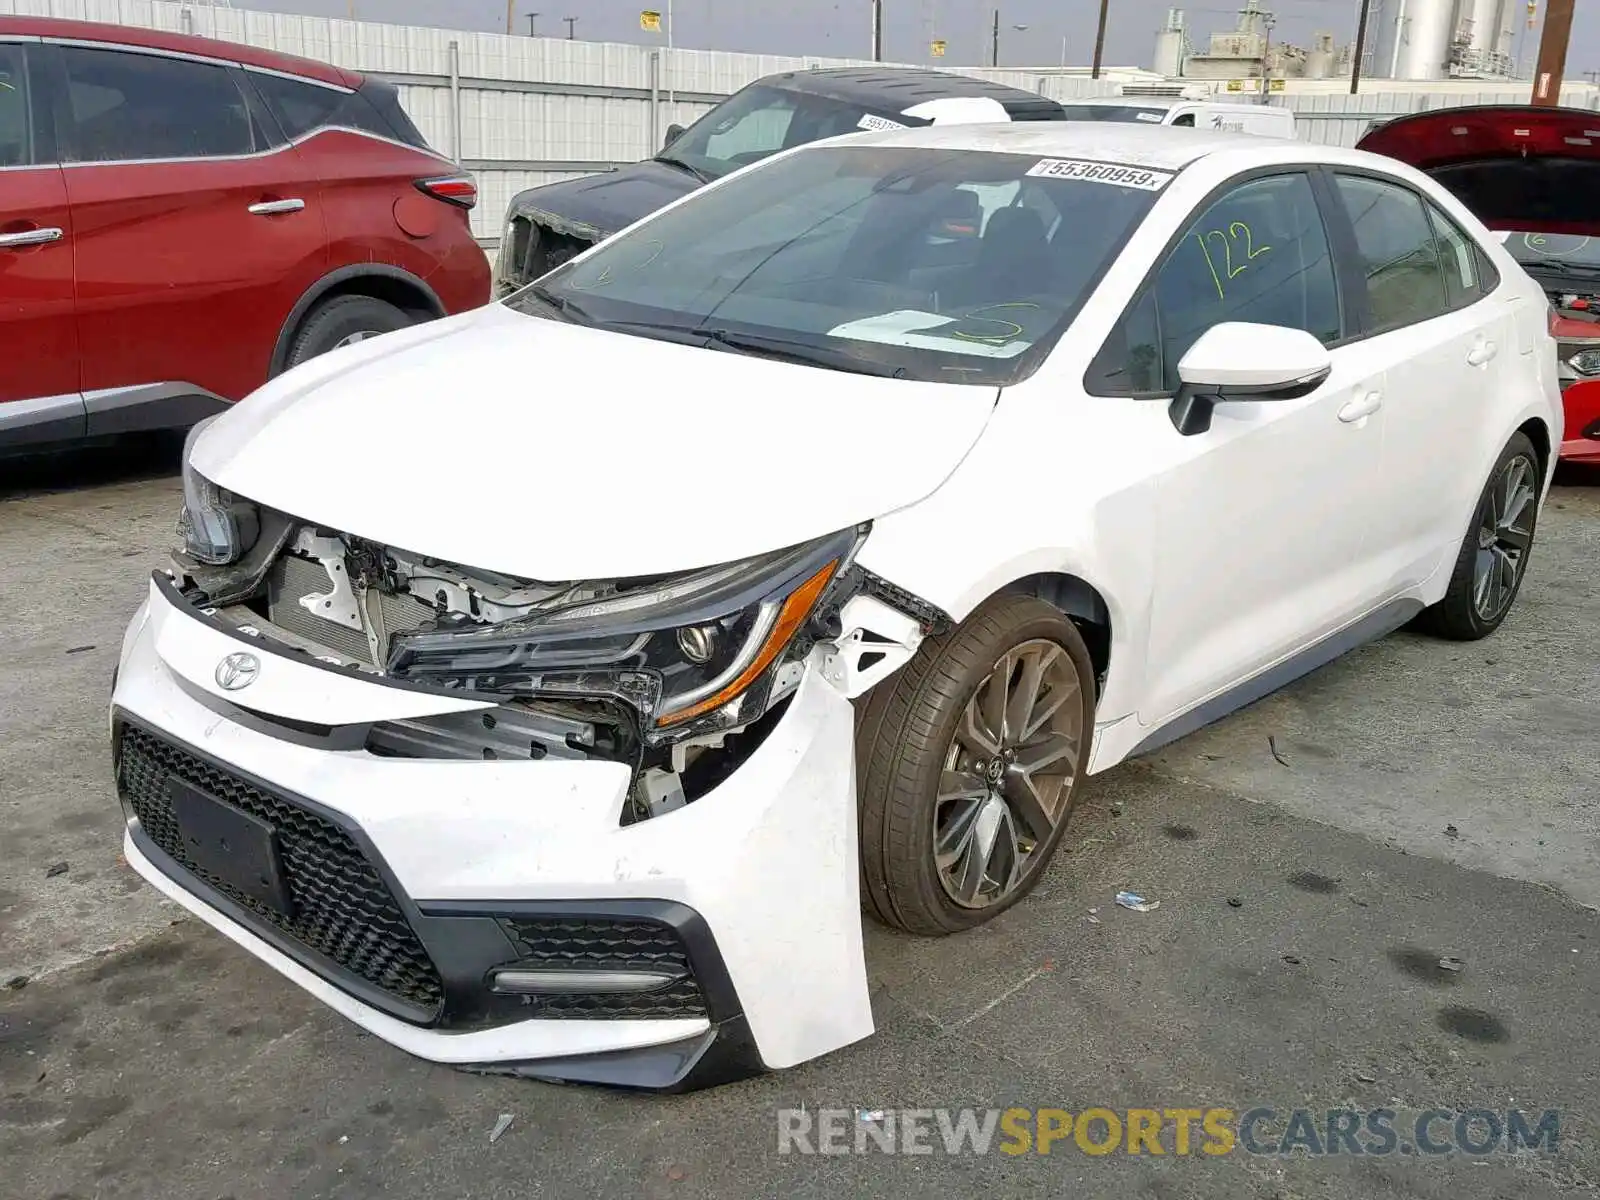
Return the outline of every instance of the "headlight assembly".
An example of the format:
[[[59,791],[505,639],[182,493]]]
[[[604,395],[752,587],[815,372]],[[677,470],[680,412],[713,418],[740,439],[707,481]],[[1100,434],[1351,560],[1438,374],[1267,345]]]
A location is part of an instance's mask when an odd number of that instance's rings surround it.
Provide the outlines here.
[[[210,417],[193,426],[186,438],[182,454],[182,478],[183,502],[178,521],[178,531],[185,552],[198,562],[210,565],[225,565],[235,562],[255,543],[260,527],[259,513],[255,505],[237,497],[201,476],[191,464],[191,451],[198,437],[216,417]]]
[[[744,724],[761,714],[775,669],[830,587],[852,561],[863,534],[852,528],[799,546],[681,576],[634,581],[596,599],[493,625],[395,636],[387,665],[393,675],[495,691],[563,690],[563,684],[582,679],[586,691],[608,675],[631,678],[624,692],[641,707],[647,738],[660,742],[703,724]],[[646,696],[637,685],[641,677],[652,681]]]
[[[1600,345],[1581,350],[1574,354],[1566,361],[1580,377],[1586,377],[1600,376]]]

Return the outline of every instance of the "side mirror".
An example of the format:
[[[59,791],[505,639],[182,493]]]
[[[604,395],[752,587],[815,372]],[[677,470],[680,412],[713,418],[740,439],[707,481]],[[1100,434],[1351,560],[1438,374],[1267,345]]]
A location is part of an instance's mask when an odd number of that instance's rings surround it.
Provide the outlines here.
[[[667,127],[664,138],[662,149],[665,150],[685,132],[685,127],[677,123],[673,123]]]
[[[1178,364],[1179,388],[1168,411],[1178,432],[1188,437],[1209,430],[1214,405],[1221,402],[1290,400],[1312,393],[1327,379],[1333,367],[1329,350],[1305,330],[1245,322],[1227,322],[1211,327],[1194,343]]]

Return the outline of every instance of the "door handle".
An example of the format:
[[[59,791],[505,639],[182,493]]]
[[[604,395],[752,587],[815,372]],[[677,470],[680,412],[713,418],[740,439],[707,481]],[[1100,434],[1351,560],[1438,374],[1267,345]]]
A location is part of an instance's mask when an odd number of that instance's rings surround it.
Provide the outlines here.
[[[18,232],[0,234],[0,248],[20,248],[46,244],[59,240],[64,236],[61,228],[37,228]]]
[[[294,198],[258,202],[249,206],[247,211],[253,215],[276,215],[302,211],[305,207],[304,199]]]
[[[1475,367],[1484,366],[1497,355],[1497,346],[1493,341],[1481,340],[1467,353],[1467,360],[1468,364]]]
[[[1357,422],[1381,409],[1382,393],[1374,390],[1347,402],[1338,412],[1338,419],[1345,423]]]

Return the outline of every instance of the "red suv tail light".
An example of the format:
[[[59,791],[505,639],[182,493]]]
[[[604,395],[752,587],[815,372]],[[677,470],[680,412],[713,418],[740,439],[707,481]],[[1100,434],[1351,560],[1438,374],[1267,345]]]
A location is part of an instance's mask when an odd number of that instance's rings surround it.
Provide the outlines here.
[[[415,186],[426,195],[449,204],[469,210],[477,203],[478,190],[473,179],[467,175],[451,175],[415,180]]]

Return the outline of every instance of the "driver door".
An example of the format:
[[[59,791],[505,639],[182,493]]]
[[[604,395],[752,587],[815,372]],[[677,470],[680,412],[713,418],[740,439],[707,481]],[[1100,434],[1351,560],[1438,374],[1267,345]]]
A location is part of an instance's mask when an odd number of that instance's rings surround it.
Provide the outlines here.
[[[1375,600],[1376,581],[1368,532],[1378,520],[1383,378],[1359,344],[1332,350],[1333,373],[1315,392],[1296,400],[1220,403],[1208,431],[1185,437],[1173,426],[1164,403],[1148,405],[1151,464],[1156,494],[1155,585],[1148,636],[1146,701],[1138,716],[1144,725],[1160,725],[1353,621]],[[1334,347],[1345,333],[1328,240],[1310,176],[1300,171],[1242,181],[1199,213],[1126,318],[1126,361],[1146,377],[1134,381],[1136,394],[1170,395],[1177,387],[1177,362],[1202,333],[1218,323],[1235,321],[1301,328]]]

